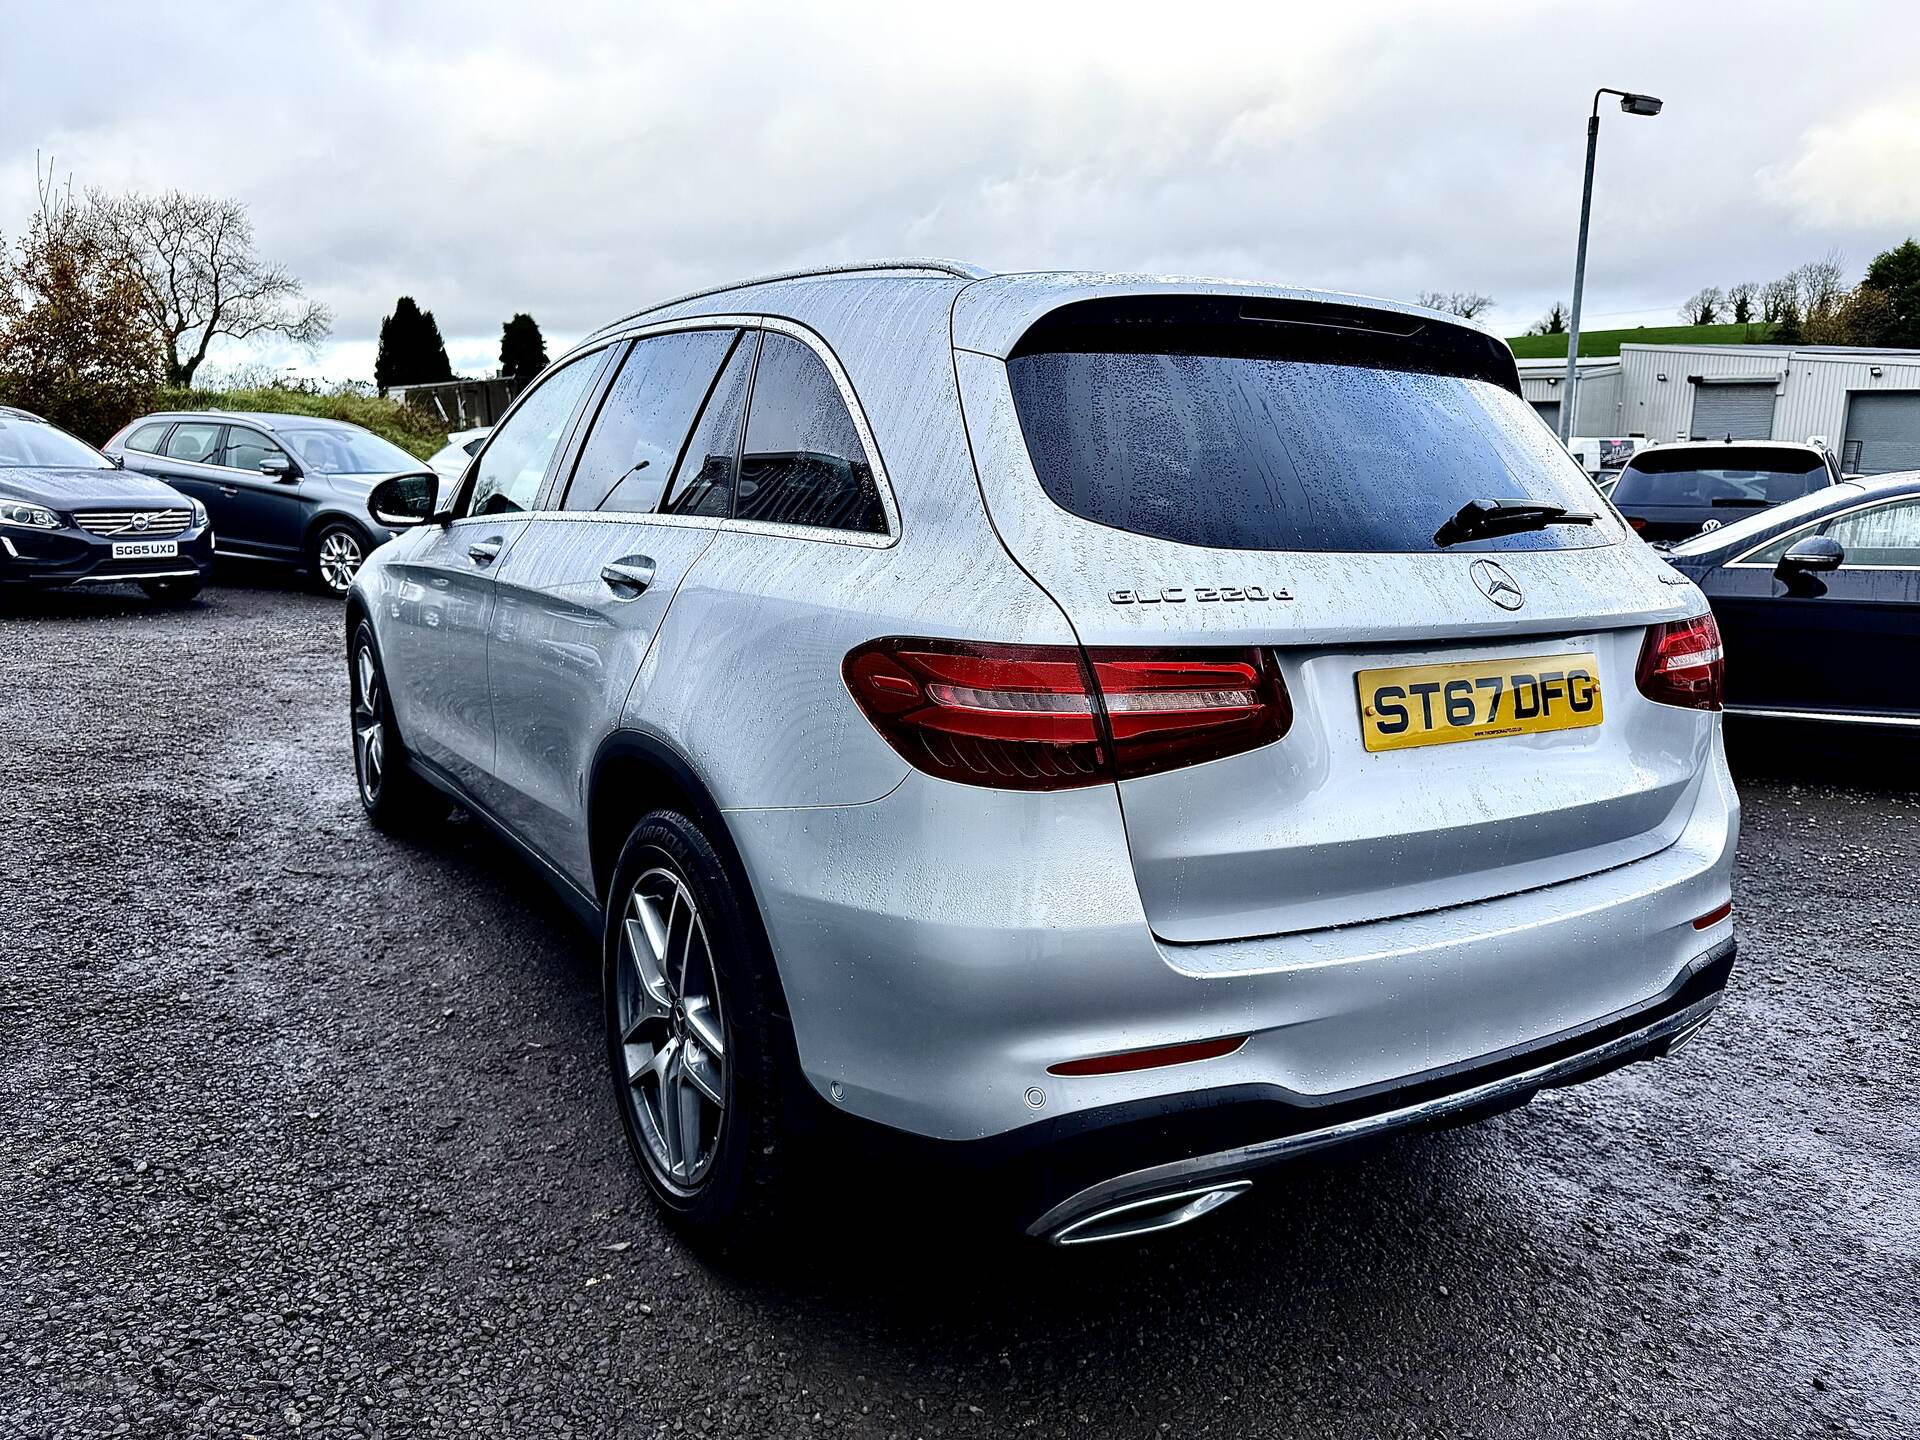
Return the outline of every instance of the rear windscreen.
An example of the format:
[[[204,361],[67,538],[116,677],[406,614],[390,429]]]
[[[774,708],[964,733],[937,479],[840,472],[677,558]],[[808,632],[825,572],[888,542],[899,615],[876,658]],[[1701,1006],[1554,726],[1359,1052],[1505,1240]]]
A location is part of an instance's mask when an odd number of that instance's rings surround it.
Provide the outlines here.
[[[1652,452],[1635,457],[1622,474],[1611,496],[1617,505],[1749,508],[1778,504],[1813,492],[1829,482],[1825,464],[1819,457],[1804,452],[1720,447],[1705,457],[1697,452]]]
[[[1418,362],[1404,340],[1347,347],[1357,364],[1298,358],[1316,347],[1297,343],[1278,355],[1070,349],[1017,354],[1008,363],[1011,387],[1032,461],[1049,498],[1076,516],[1138,534],[1213,548],[1345,552],[1435,551],[1435,531],[1468,501],[1517,499],[1554,504],[1588,514],[1606,508],[1589,480],[1517,392],[1496,381],[1492,367],[1468,374],[1394,366],[1396,347]],[[1454,550],[1539,550],[1604,545],[1609,534],[1593,526],[1563,525],[1455,545]]]

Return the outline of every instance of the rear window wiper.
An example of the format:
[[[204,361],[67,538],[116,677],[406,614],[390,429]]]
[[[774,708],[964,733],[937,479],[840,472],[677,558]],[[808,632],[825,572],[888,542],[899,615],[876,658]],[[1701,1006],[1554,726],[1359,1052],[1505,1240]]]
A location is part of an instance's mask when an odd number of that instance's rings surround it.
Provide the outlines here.
[[[1560,505],[1517,499],[1501,500],[1475,499],[1466,502],[1433,535],[1435,545],[1445,547],[1468,541],[1540,529],[1557,524],[1592,525],[1596,515],[1571,511]]]

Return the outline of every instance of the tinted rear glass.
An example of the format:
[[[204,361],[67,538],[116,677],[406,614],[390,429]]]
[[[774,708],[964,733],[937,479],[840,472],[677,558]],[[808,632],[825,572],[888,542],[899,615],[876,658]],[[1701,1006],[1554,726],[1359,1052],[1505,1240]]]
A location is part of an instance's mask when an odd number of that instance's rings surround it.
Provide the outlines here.
[[[1611,496],[1617,505],[1742,508],[1772,505],[1801,497],[1828,485],[1828,476],[1822,459],[1804,452],[1730,447],[1717,447],[1709,453],[1655,451],[1636,457],[1624,470]]]
[[[1411,342],[1325,342],[1326,351],[1361,363],[1328,363],[1299,357],[1314,346],[1294,339],[1278,355],[1178,353],[1177,336],[1166,353],[1084,349],[1018,354],[1007,365],[1030,456],[1052,501],[1075,515],[1133,533],[1214,548],[1351,552],[1419,552],[1435,550],[1434,532],[1468,500],[1524,498],[1590,514],[1605,508],[1590,481],[1520,396],[1494,379],[1491,364],[1464,375],[1436,368],[1398,368],[1396,350],[1415,360]],[[1608,543],[1608,532],[1589,526],[1558,526],[1451,546],[1454,551],[1576,548]]]

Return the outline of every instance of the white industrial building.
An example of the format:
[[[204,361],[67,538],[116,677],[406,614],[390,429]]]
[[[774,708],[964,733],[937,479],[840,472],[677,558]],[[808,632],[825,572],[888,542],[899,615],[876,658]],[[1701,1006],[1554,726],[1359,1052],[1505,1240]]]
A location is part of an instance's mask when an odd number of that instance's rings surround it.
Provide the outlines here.
[[[1920,351],[1760,345],[1686,346],[1624,344],[1618,358],[1583,359],[1579,364],[1574,436],[1638,436],[1654,442],[1682,439],[1823,439],[1835,450],[1845,474],[1876,474],[1920,468]],[[1557,430],[1564,387],[1565,360],[1520,360],[1524,396]]]

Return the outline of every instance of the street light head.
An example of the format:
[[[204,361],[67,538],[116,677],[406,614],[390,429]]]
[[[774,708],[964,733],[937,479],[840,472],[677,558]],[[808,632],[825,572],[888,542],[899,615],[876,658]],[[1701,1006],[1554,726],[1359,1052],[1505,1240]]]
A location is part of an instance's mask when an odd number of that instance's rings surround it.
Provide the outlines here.
[[[1655,116],[1661,112],[1663,105],[1662,100],[1654,96],[1643,94],[1628,93],[1621,96],[1620,107],[1624,113],[1642,116]]]

